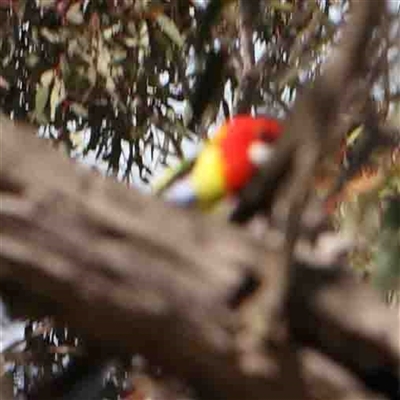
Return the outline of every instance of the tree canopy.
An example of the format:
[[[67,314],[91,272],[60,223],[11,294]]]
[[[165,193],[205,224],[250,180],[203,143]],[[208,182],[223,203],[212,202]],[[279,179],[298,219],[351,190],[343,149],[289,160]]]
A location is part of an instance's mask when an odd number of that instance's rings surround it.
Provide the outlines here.
[[[226,116],[238,111],[248,112],[252,106],[258,111],[284,115],[293,102],[295,94],[317,74],[332,45],[336,42],[348,8],[347,2],[315,1],[227,2],[219,11],[200,44],[195,33],[207,24],[204,9],[192,1],[66,1],[21,1],[3,1],[0,6],[1,104],[7,113],[26,118],[49,128],[46,133],[57,142],[62,142],[70,152],[85,155],[92,150],[99,159],[104,160],[111,171],[129,179],[132,168],[138,168],[143,179],[148,178],[154,164],[150,162],[155,157],[163,162],[170,153],[182,157],[182,142],[185,138],[204,137],[205,129],[222,110]],[[371,68],[366,78],[384,118],[398,99],[399,83],[396,77],[398,27],[396,21],[398,11],[394,3],[389,14],[385,40],[371,50]],[[201,124],[194,132],[188,129],[185,121],[192,112]],[[199,77],[208,61],[210,65],[210,80]],[[199,104],[204,96],[208,113],[199,113]],[[222,61],[211,54],[217,49],[225,54]],[[204,84],[193,94],[197,80]]]

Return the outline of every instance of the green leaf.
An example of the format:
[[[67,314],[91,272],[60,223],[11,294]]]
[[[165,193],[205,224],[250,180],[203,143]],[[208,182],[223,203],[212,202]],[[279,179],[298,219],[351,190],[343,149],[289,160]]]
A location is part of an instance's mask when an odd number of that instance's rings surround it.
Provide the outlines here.
[[[40,81],[41,85],[49,87],[53,80],[55,75],[53,69],[50,69],[43,72],[40,78]]]
[[[176,25],[170,18],[163,14],[159,14],[156,18],[156,22],[157,22],[161,29],[172,41],[174,43],[180,48],[184,46],[184,40],[178,29]]]
[[[138,41],[137,38],[127,37],[126,36],[123,40],[126,47],[131,48],[133,48],[137,46],[138,45]]]
[[[351,146],[355,143],[362,133],[363,127],[361,126],[357,126],[347,137],[346,142],[346,146]]]
[[[70,139],[72,144],[75,149],[79,151],[83,151],[84,147],[84,132],[82,129],[81,131],[77,131],[70,134]]]
[[[56,4],[56,0],[36,0],[37,5],[41,8],[53,8]]]
[[[391,231],[391,232],[386,231],[381,235],[379,245],[375,252],[374,257],[375,270],[373,276],[373,282],[375,286],[383,291],[398,289],[400,286],[400,232]]]
[[[72,4],[69,8],[66,17],[67,21],[75,25],[81,25],[84,21],[83,12],[82,14],[81,6],[81,2],[79,2]]]
[[[35,54],[31,53],[26,56],[26,63],[28,67],[33,68],[40,62],[40,58]]]
[[[81,117],[86,118],[88,117],[88,111],[86,107],[79,103],[74,102],[70,104],[70,108],[76,115]]]
[[[394,199],[389,199],[388,204],[383,216],[383,224],[384,228],[390,229],[397,232],[400,241],[400,198],[392,198]],[[400,261],[399,264],[400,266]]]
[[[103,37],[106,41],[110,41],[114,36],[121,32],[122,28],[122,26],[121,22],[119,22],[107,28],[102,32],[103,36]]]
[[[59,78],[57,77],[54,82],[50,97],[50,120],[53,121],[55,120],[56,111],[58,107],[62,102],[65,98],[65,89],[63,81]]]
[[[139,31],[139,46],[143,47],[143,48],[147,49],[149,46],[150,41],[148,28],[146,20],[145,22],[144,20],[141,24]]]
[[[49,86],[45,86],[42,85],[38,86],[35,95],[35,103],[34,118],[39,122],[44,124],[47,123],[47,118],[44,111],[45,111],[46,105],[48,101],[49,95],[50,89],[49,91]]]
[[[99,74],[105,78],[108,78],[110,75],[111,59],[111,55],[109,50],[102,40],[99,40],[98,44],[99,46],[99,54],[97,60],[97,70]]]
[[[55,43],[60,43],[62,40],[62,38],[60,34],[56,31],[52,31],[46,27],[42,28],[41,27],[40,33],[42,37],[43,37],[49,42],[54,44]]]

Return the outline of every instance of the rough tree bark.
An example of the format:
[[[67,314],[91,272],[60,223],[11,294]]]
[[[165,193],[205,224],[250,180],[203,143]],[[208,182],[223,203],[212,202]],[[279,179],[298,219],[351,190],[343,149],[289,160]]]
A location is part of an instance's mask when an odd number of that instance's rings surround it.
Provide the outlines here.
[[[52,313],[59,319],[67,322],[101,347],[141,353],[184,379],[209,398],[321,398],[329,393],[339,399],[355,393],[358,398],[370,398],[362,384],[391,395],[391,391],[377,387],[368,374],[373,371],[391,382],[392,391],[400,356],[396,315],[384,306],[368,288],[359,285],[342,269],[320,268],[298,263],[298,278],[290,294],[289,311],[292,337],[290,341],[275,337],[264,338],[262,348],[255,348],[259,324],[269,324],[267,311],[253,305],[257,291],[238,306],[232,303],[246,277],[266,283],[268,291],[274,292],[279,247],[266,246],[237,229],[212,218],[172,208],[155,199],[151,199],[75,165],[32,134],[29,128],[11,122],[2,115],[0,126],[0,143],[2,155],[0,159],[0,288],[11,283],[52,303]]]

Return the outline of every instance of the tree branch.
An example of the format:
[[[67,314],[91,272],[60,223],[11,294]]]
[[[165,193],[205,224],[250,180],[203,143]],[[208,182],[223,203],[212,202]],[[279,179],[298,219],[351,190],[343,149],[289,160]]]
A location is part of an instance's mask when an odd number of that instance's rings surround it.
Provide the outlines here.
[[[351,14],[342,34],[342,40],[327,64],[323,73],[313,84],[298,95],[293,111],[286,121],[285,134],[278,145],[274,156],[243,193],[241,203],[232,217],[234,221],[243,222],[252,217],[258,210],[266,208],[266,199],[268,199],[267,207],[271,205],[274,195],[285,181],[291,190],[284,202],[288,215],[291,201],[304,196],[299,195],[298,190],[309,190],[312,182],[309,175],[315,171],[315,163],[323,157],[327,157],[336,151],[343,134],[338,118],[339,113],[350,105],[346,103],[349,93],[354,92],[366,68],[368,57],[366,44],[378,25],[385,10],[385,2],[371,0],[363,3],[359,2],[353,2]],[[297,174],[304,174],[304,179],[297,179]],[[315,159],[309,166],[310,157]],[[295,217],[299,220],[297,211]],[[303,167],[310,172],[303,171]]]
[[[251,71],[254,69],[255,59],[253,37],[256,22],[260,13],[260,0],[247,1],[245,0],[239,0],[239,27],[240,49],[243,67],[243,70],[240,77],[239,97],[236,106],[236,114],[245,113],[250,112],[255,88],[259,80],[259,76]]]
[[[2,116],[0,142],[2,153],[0,160],[0,288],[12,284],[51,302],[53,315],[80,331],[92,342],[104,349],[138,352],[182,378],[207,398],[320,398],[303,391],[304,375],[313,383],[316,373],[289,343],[275,347],[275,339],[282,344],[282,337],[265,337],[265,349],[245,347],[243,340],[257,336],[259,322],[269,324],[274,323],[266,311],[253,314],[251,305],[254,294],[267,288],[256,286],[233,307],[231,301],[249,276],[257,283],[264,279],[269,293],[275,291],[279,252],[272,239],[268,248],[235,228],[196,213],[171,208],[156,199],[149,199],[112,181],[83,170],[50,149],[47,143],[35,137],[27,127],[14,124]],[[377,371],[392,384],[395,379],[400,358],[396,316],[384,308],[368,288],[361,288],[341,269],[325,270],[299,264],[297,270],[299,275],[290,294],[289,312],[294,340],[327,354],[339,370],[342,363],[361,382],[358,394],[361,398],[369,398],[361,384],[376,388],[364,371]],[[338,387],[327,374],[325,378],[329,387]],[[390,395],[391,387],[376,389]],[[252,351],[259,351],[255,365]],[[351,388],[345,381],[341,381],[342,388]],[[268,332],[277,331],[270,325]]]

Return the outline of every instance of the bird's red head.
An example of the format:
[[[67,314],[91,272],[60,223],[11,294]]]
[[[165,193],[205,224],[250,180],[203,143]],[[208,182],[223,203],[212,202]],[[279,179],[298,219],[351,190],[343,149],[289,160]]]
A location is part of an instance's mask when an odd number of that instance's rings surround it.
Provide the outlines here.
[[[273,143],[279,138],[282,132],[282,127],[279,121],[275,119],[266,117],[254,117],[247,115],[238,115],[227,121],[222,127],[215,140],[221,148],[224,160],[225,177],[228,191],[233,192],[241,189],[248,183],[258,166],[265,162],[271,152]]]

